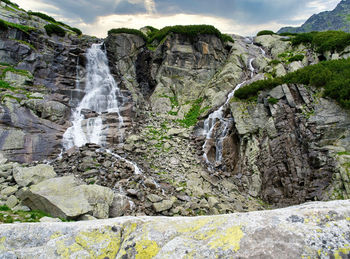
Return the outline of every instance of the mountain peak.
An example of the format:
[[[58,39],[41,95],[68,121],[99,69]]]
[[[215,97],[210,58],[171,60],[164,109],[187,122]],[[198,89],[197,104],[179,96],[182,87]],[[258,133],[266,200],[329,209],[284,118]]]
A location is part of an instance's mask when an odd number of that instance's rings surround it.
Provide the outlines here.
[[[278,33],[288,32],[295,33],[299,33],[315,31],[339,30],[347,32],[350,32],[350,0],[342,0],[335,8],[334,10],[330,11],[326,11],[316,14],[312,15],[302,26],[298,27],[284,27],[279,30]]]

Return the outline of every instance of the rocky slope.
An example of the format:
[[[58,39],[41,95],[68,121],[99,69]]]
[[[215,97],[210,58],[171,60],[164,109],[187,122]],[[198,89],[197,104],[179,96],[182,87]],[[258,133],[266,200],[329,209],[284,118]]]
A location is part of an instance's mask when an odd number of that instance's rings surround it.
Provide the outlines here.
[[[286,32],[295,33],[299,33],[317,31],[337,30],[341,30],[346,32],[350,32],[350,0],[342,0],[336,7],[333,11],[327,11],[312,15],[301,27],[284,27],[280,29],[277,33],[282,33]]]
[[[35,28],[25,32],[15,27],[1,31],[1,60],[9,64],[3,64],[3,79],[15,87],[2,89],[2,109],[0,149],[11,162],[2,163],[1,190],[5,190],[1,199],[14,207],[21,203],[33,209],[45,210],[55,216],[66,218],[94,217],[101,218],[125,215],[205,215],[258,210],[270,207],[281,207],[313,200],[325,200],[349,197],[349,113],[311,87],[299,85],[284,85],[260,94],[256,102],[243,102],[236,99],[227,100],[227,96],[239,85],[264,78],[280,76],[318,62],[320,54],[302,45],[294,46],[284,38],[277,35],[265,35],[251,39],[233,35],[234,42],[224,42],[216,35],[201,34],[191,37],[177,33],[169,33],[157,46],[148,47],[144,38],[134,34],[110,33],[102,47],[106,50],[110,68],[120,88],[124,98],[120,108],[125,124],[120,130],[113,113],[101,114],[108,133],[106,146],[102,148],[94,144],[68,150],[57,158],[62,148],[62,135],[70,124],[70,113],[85,94],[86,62],[85,54],[88,46],[100,40],[66,31],[66,37],[48,36],[43,28],[47,21],[29,15],[23,11],[1,8],[1,18]],[[34,160],[55,159],[50,161],[55,174],[23,185],[17,175],[27,175],[21,168],[39,166]],[[89,189],[96,194],[94,199],[86,195],[84,206],[75,214],[65,213],[67,204],[61,203],[69,189]],[[349,58],[350,47],[340,53],[323,52],[322,59]],[[94,210],[94,201],[106,196],[103,187],[112,190],[103,206],[103,212]],[[52,186],[49,200],[44,190],[46,185],[66,184],[67,188],[63,193],[56,193]],[[221,119],[211,119],[210,136],[204,126],[211,114],[221,108]],[[95,116],[93,111],[84,111],[85,118]],[[114,214],[112,201],[120,207]],[[124,142],[118,138],[123,130]],[[221,151],[221,160],[217,159],[217,152]],[[17,164],[12,162],[27,162],[32,164]],[[48,202],[35,204],[35,200]],[[136,164],[142,171],[137,173]]]

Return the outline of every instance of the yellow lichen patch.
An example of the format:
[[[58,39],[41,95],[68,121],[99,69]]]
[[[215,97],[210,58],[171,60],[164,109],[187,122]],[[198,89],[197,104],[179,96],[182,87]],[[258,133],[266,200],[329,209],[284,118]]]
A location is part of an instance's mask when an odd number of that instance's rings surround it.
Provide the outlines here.
[[[177,231],[181,233],[186,233],[190,232],[193,233],[199,230],[208,224],[211,220],[210,218],[200,218],[198,219],[193,221],[185,222],[181,222],[181,225],[177,226]]]
[[[240,248],[240,240],[243,238],[244,234],[239,225],[228,229],[221,235],[217,238],[209,243],[210,247],[213,248],[219,248],[225,250],[231,249],[237,252]]]
[[[347,217],[346,220],[349,221],[350,221],[350,217]]]
[[[70,258],[70,255],[76,252],[83,251],[84,249],[80,246],[78,244],[74,243],[72,245],[68,246],[65,245],[65,240],[60,240],[56,241],[56,251],[58,255],[62,258],[66,259]]]
[[[148,259],[152,258],[159,253],[159,248],[156,242],[155,241],[147,240],[140,240],[142,241],[137,242],[135,246],[136,252],[135,259]]]
[[[51,235],[50,239],[55,239],[60,237],[63,235],[59,232],[55,232],[55,233]]]
[[[217,232],[217,228],[213,228],[207,231],[198,233],[193,236],[195,239],[200,240],[205,240],[209,239],[214,236]]]
[[[1,237],[0,240],[0,251],[2,251],[6,250],[4,243],[6,241],[6,237]]]
[[[341,248],[334,252],[334,255],[335,259],[342,259],[342,256],[339,254],[342,253],[344,255],[349,255],[350,253],[350,249],[349,245],[347,245],[343,248]]]
[[[115,258],[120,246],[120,236],[109,229],[104,230],[97,230],[89,232],[82,232],[77,235],[75,239],[76,243],[81,246],[84,250],[88,251],[92,258],[102,259],[107,257],[111,258]]]

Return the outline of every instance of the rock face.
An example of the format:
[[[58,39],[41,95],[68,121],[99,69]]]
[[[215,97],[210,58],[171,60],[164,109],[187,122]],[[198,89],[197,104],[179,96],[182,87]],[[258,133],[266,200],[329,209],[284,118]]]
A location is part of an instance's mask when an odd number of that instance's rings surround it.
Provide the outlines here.
[[[253,196],[260,196],[267,202],[271,204],[282,205],[296,204],[315,199],[321,200],[338,197],[349,197],[346,168],[342,174],[342,165],[350,158],[345,151],[349,149],[350,139],[349,133],[350,121],[350,115],[348,111],[344,111],[336,103],[316,96],[317,92],[301,85],[283,85],[260,95],[258,103],[254,104],[235,102],[231,102],[231,111],[235,121],[232,131],[231,138],[227,140],[227,144],[224,153],[228,154],[226,160],[227,166],[233,168],[233,172],[237,177],[236,184]],[[270,98],[278,101],[274,104],[268,102]]]
[[[316,31],[339,30],[345,31],[346,32],[350,32],[349,26],[350,22],[349,23],[350,7],[350,0],[342,0],[336,7],[333,11],[327,11],[312,15],[301,27],[284,27],[279,30],[278,33],[288,32],[297,33]]]
[[[189,256],[196,258],[290,258],[315,258],[320,257],[345,258],[349,257],[349,235],[350,201],[335,201],[326,203],[318,202],[283,209],[266,211],[206,217],[181,218],[149,217],[129,217],[96,221],[69,223],[50,223],[2,225],[0,229],[1,238],[0,257],[9,258],[23,257],[72,258],[182,258]]]

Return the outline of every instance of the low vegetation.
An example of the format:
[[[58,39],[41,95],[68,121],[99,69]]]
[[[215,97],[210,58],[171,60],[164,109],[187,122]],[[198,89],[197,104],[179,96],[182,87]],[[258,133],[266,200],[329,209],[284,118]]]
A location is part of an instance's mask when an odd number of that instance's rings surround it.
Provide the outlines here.
[[[143,38],[148,44],[152,44],[154,42],[160,43],[171,33],[175,33],[185,35],[192,39],[200,34],[204,34],[215,35],[220,38],[224,42],[235,42],[229,35],[223,34],[217,29],[213,26],[209,25],[190,25],[186,26],[178,25],[176,26],[168,26],[163,28],[159,30],[151,26],[146,26],[150,31],[147,36],[139,30],[133,29],[124,28],[112,29],[108,31],[108,35],[120,33],[125,33],[137,35]]]
[[[254,98],[258,95],[259,91],[271,89],[279,85],[287,83],[310,85],[317,87],[324,87],[324,96],[329,97],[337,101],[343,107],[350,109],[350,59],[342,59],[340,60],[334,60],[321,62],[315,65],[305,67],[282,77],[278,77],[273,79],[260,80],[239,89],[235,93],[235,97],[242,99],[247,99]]]
[[[18,4],[12,2],[8,0],[1,0],[1,2],[3,2],[11,6],[17,8],[15,9],[19,8]]]
[[[0,19],[0,24],[3,24],[1,25],[0,25],[1,29],[4,29],[2,30],[9,28],[7,27],[14,28],[15,28],[22,31],[26,33],[29,33],[30,31],[37,30],[33,27],[27,26],[13,23],[5,21],[5,20]]]
[[[47,34],[50,36],[54,34],[55,34],[61,37],[64,37],[66,33],[64,29],[57,25],[53,24],[48,24],[44,26],[45,29]]]
[[[8,206],[4,205],[0,207],[0,223],[4,223],[25,222],[39,222],[41,218],[46,217],[52,217],[49,215],[41,211],[24,211],[18,210],[20,211],[15,211],[11,210]]]
[[[198,117],[204,112],[209,109],[209,107],[205,107],[201,109],[203,98],[199,98],[192,103],[192,106],[188,112],[184,115],[184,119],[178,121],[182,126],[187,127],[195,126],[198,121]]]
[[[123,33],[132,34],[142,37],[147,43],[147,36],[139,30],[135,29],[123,28],[119,28],[117,29],[112,29],[108,31],[108,35],[115,34]]]
[[[261,30],[263,31],[259,31],[257,34],[257,36],[270,35],[276,34],[272,31],[270,30]]]
[[[290,38],[293,46],[296,46],[300,44],[311,45],[317,52],[322,54],[326,51],[336,51],[340,52],[350,45],[350,34],[342,31],[327,31],[323,32],[315,32],[295,34],[290,34],[294,36]]]
[[[8,25],[4,22],[6,21],[0,20],[0,30],[4,30],[3,31],[8,29]]]
[[[56,22],[56,20],[52,17],[43,13],[39,12],[35,12],[29,11],[27,13],[30,15],[39,17],[47,21],[52,22]]]

